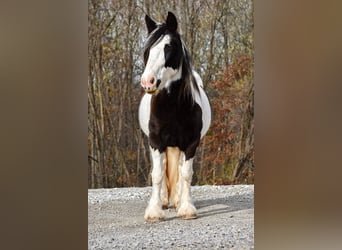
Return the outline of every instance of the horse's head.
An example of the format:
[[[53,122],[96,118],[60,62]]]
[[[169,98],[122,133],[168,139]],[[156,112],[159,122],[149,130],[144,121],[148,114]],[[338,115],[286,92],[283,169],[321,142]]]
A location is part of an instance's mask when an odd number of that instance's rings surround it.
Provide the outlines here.
[[[147,15],[146,15],[145,19],[149,35],[144,48],[144,60],[145,68],[141,80],[141,85],[147,93],[154,94],[159,90],[163,88],[168,88],[172,82],[176,81],[182,78],[182,65],[187,54],[177,29],[178,24],[175,15],[169,12],[165,23],[158,24]]]

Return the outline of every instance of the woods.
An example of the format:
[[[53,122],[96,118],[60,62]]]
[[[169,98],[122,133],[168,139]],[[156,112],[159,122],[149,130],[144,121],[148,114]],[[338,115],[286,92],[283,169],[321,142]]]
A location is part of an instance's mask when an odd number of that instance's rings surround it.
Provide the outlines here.
[[[193,67],[201,76],[212,107],[213,118],[210,130],[197,151],[194,164],[194,177],[193,184],[213,184],[254,183],[254,125],[253,121],[254,97],[253,72],[253,0],[214,0],[210,1],[198,0],[183,1],[179,0],[159,1],[128,0],[108,1],[88,1],[88,58],[89,62],[88,85],[88,188],[135,186],[145,186],[150,184],[150,174],[151,166],[147,139],[140,129],[138,122],[138,106],[143,93],[139,83],[143,69],[142,47],[147,34],[144,19],[146,13],[160,22],[164,21],[167,11],[172,11],[178,18],[179,30],[191,56]]]

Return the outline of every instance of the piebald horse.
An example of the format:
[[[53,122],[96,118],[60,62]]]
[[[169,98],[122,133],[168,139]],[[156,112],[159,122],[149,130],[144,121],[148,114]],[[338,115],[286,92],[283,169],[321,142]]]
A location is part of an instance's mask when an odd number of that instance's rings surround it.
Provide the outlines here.
[[[148,136],[152,162],[152,194],[144,216],[145,221],[158,221],[166,218],[163,209],[167,209],[170,203],[176,209],[178,216],[183,219],[192,219],[197,217],[196,209],[191,199],[190,189],[193,172],[193,159],[201,138],[205,135],[209,128],[211,120],[211,111],[208,99],[203,89],[203,84],[199,74],[192,69],[188,52],[177,30],[178,23],[173,13],[169,12],[165,23],[155,23],[148,15],[144,16],[148,31],[148,35],[144,50],[144,60],[145,68],[141,78],[141,85],[146,92],[140,103],[139,110],[139,122],[142,130]]]

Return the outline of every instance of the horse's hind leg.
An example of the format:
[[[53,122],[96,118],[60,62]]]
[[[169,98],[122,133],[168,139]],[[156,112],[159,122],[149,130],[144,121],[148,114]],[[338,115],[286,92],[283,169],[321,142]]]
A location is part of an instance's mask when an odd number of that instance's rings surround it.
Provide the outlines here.
[[[179,162],[181,150],[177,147],[167,147],[166,151],[167,163],[167,167],[166,171],[167,177],[168,183],[167,181],[167,186],[169,198],[169,203],[171,203],[175,209],[178,205],[177,190],[177,185],[179,177]]]
[[[192,202],[190,193],[190,189],[193,172],[193,158],[186,160],[182,163],[182,164],[180,168],[180,184],[181,188],[180,199],[180,206],[178,209],[178,216],[183,219],[193,219],[197,217],[197,212],[195,207]]]
[[[162,209],[162,203],[160,198],[162,181],[164,173],[163,160],[164,156],[165,158],[165,153],[161,154],[157,149],[155,150],[151,148],[150,149],[153,163],[152,176],[152,193],[151,198],[149,202],[149,204],[145,211],[144,219],[149,222],[154,221],[158,221],[165,218],[165,215],[163,210]]]
[[[169,201],[168,189],[167,185],[168,181],[167,172],[167,157],[164,157],[163,162],[163,166],[164,172],[162,180],[161,189],[160,197],[161,199],[162,205],[162,209],[168,209]]]

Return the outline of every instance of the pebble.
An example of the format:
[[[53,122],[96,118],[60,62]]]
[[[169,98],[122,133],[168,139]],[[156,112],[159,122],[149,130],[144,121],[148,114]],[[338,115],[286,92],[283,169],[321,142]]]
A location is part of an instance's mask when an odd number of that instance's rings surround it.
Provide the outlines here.
[[[200,216],[195,220],[184,221],[177,218],[175,210],[166,210],[169,219],[159,223],[144,223],[143,218],[144,208],[148,203],[151,193],[151,187],[141,188],[121,188],[88,190],[88,250],[99,249],[103,250],[118,249],[229,249],[249,249],[254,248],[254,185],[235,185],[233,186],[192,186],[192,194],[194,202],[201,205],[198,210]],[[121,207],[129,210],[114,210]]]

